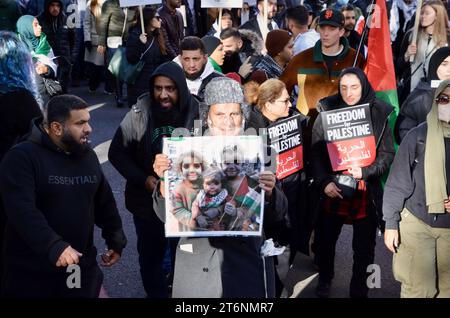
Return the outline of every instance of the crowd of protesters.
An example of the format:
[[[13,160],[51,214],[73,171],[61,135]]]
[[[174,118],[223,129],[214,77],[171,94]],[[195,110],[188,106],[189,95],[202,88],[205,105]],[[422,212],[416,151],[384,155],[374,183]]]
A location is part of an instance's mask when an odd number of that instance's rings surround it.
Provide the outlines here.
[[[93,242],[93,225],[100,227],[108,248],[101,258],[101,266],[113,266],[127,250],[125,237],[113,193],[88,140],[92,131],[87,102],[69,93],[87,79],[86,91],[95,92],[104,82],[103,94],[115,94],[115,107],[130,107],[113,137],[107,157],[125,180],[125,207],[133,214],[141,278],[148,298],[187,297],[279,297],[284,286],[276,270],[277,258],[259,254],[266,237],[290,248],[290,265],[298,251],[311,256],[319,272],[316,296],[328,299],[334,276],[336,244],[344,224],[353,225],[353,264],[348,296],[358,299],[370,296],[367,267],[374,262],[377,230],[383,232],[386,247],[393,252],[393,275],[401,284],[401,297],[450,297],[450,95],[449,7],[446,0],[425,0],[419,9],[416,0],[386,0],[392,53],[400,108],[394,126],[388,123],[396,113],[395,106],[380,99],[364,71],[368,54],[367,23],[371,0],[269,0],[243,1],[243,8],[205,9],[194,0],[163,0],[161,5],[121,8],[119,0],[90,0],[84,8],[74,0],[0,0],[0,277],[0,297],[98,297],[103,279]],[[173,164],[163,152],[163,139],[182,127],[194,135],[239,136],[251,129],[266,137],[268,127],[290,118],[299,118],[303,150],[302,169],[282,178],[269,168],[255,177],[265,193],[263,231],[262,237],[165,238],[165,182],[164,173]],[[334,169],[324,125],[326,113],[368,104],[375,153],[371,164]],[[143,64],[133,82],[114,75],[108,66],[122,50],[129,65]],[[80,289],[67,289],[65,267],[78,263],[85,276]],[[162,263],[170,251],[171,272],[167,274]],[[190,189],[194,198],[200,189]],[[201,121],[201,128],[195,127],[195,120]]]

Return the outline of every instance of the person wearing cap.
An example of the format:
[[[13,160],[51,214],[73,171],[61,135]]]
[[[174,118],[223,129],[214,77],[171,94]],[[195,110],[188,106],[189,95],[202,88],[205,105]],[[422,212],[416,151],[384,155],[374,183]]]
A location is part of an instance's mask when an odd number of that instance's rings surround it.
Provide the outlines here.
[[[205,47],[206,53],[208,54],[208,58],[215,71],[222,73],[222,69],[221,66],[223,65],[224,61],[225,53],[223,47],[223,45],[220,39],[214,36],[207,36],[209,35],[205,36],[201,39]]]
[[[400,144],[403,139],[411,129],[426,121],[426,117],[430,110],[432,105],[435,91],[440,81],[450,79],[450,47],[441,47],[431,57],[426,78],[422,78],[418,85],[409,95],[401,107],[399,115],[397,119],[395,133],[397,142]]]
[[[216,72],[208,57],[206,49],[201,39],[195,36],[189,36],[182,39],[180,50],[181,50],[180,55],[175,58],[174,61],[183,68],[185,75],[188,88],[191,94],[195,96],[199,101],[203,101],[205,87],[212,78],[223,76],[220,72]]]
[[[287,9],[286,15],[287,23],[287,28],[292,34],[294,38],[293,54],[294,56],[300,53],[309,48],[313,47],[320,38],[320,34],[313,29],[309,29],[310,20],[310,16],[306,6],[299,6]]]
[[[393,270],[394,278],[401,283],[401,298],[450,298],[450,183],[450,79],[445,79],[437,88],[434,97],[433,103],[424,123],[413,129],[408,133],[401,143],[390,170],[389,176],[385,185],[383,200],[383,217],[386,222],[386,229],[384,235],[384,243],[393,254]]]
[[[262,57],[254,66],[255,72],[250,76],[250,80],[261,79],[257,82],[261,82],[267,79],[274,78],[278,78],[282,73],[287,64],[292,57],[293,38],[286,30],[272,30],[267,34],[266,42],[267,54]]]
[[[263,33],[269,31],[280,28],[277,24],[273,19],[277,11],[277,0],[268,0],[267,25],[268,26],[264,27],[264,18],[263,14],[264,10],[264,0],[257,0],[257,7],[259,12],[256,16],[245,23],[238,28],[243,29],[250,30],[254,32],[258,35],[260,39],[264,39]]]
[[[338,77],[340,73],[344,68],[352,66],[356,58],[356,51],[349,47],[347,39],[343,36],[345,31],[344,26],[344,18],[341,12],[333,9],[326,9],[320,13],[319,20],[319,28],[320,40],[312,47],[295,56],[284,71],[280,78],[285,83],[289,93],[291,94],[297,84],[299,89],[298,94],[297,107],[300,112],[312,118],[311,125],[317,115],[316,104],[320,99],[337,93],[338,87]],[[357,61],[356,66],[363,69],[364,59],[360,54]]]
[[[264,241],[264,237],[240,237],[180,238],[176,253],[173,293],[173,298],[200,297],[217,298],[221,297],[262,298],[275,297],[274,270],[273,257],[262,257],[260,249]],[[234,136],[242,134],[245,123],[244,115],[247,111],[241,87],[236,81],[225,77],[213,79],[207,86],[205,92],[205,107],[200,110],[200,118],[212,136]],[[275,174],[270,171],[264,171],[259,174],[259,185],[265,192],[264,221],[264,227],[283,221],[287,212],[287,199],[276,185]],[[161,219],[165,221],[164,180],[160,178],[153,193],[155,211]],[[171,162],[164,154],[158,154],[155,159],[153,167],[158,176],[162,178],[165,170],[169,169]]]

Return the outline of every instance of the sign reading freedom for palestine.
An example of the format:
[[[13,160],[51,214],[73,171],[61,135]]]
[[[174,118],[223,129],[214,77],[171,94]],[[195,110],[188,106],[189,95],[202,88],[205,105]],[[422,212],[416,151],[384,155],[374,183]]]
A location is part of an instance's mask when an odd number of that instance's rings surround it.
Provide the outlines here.
[[[276,159],[277,161],[277,166],[276,175],[278,179],[282,179],[302,169],[303,167],[303,152],[301,130],[301,125],[300,114],[292,117],[288,118],[268,127],[267,130],[268,138],[272,149],[274,149],[277,153]]]
[[[321,112],[321,118],[328,151],[333,171],[339,171],[346,170],[351,167],[364,167],[373,163],[376,156],[376,147],[371,118],[369,104],[359,105],[331,111]]]

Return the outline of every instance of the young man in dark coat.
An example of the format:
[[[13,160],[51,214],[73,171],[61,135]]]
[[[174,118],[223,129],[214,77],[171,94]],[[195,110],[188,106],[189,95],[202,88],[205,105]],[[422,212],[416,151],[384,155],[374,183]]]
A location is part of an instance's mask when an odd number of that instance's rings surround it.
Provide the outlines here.
[[[102,171],[96,154],[89,146],[89,136],[92,130],[89,124],[88,105],[80,98],[70,95],[61,95],[54,98],[48,103],[44,119],[39,118],[34,121],[32,131],[27,140],[13,147],[4,157],[0,170],[0,189],[7,218],[4,253],[5,257],[5,267],[3,293],[6,297],[46,298],[63,297],[98,297],[103,279],[103,275],[96,261],[97,251],[93,244],[93,236],[94,224],[101,228],[108,250],[102,257],[102,265],[111,266],[117,262],[126,243],[121,221],[111,189]],[[75,277],[71,275],[74,270]]]
[[[180,52],[180,48],[181,42],[184,37],[184,29],[183,18],[180,12],[175,9],[180,8],[181,4],[181,0],[166,0],[163,5],[158,9],[158,13],[161,18],[162,23],[161,28],[165,39],[165,43],[168,55],[172,59],[176,57]]]
[[[42,32],[47,36],[47,40],[52,48],[58,62],[58,72],[57,77],[61,84],[64,93],[67,93],[67,89],[70,81],[70,73],[74,62],[78,54],[79,40],[76,35],[75,28],[68,28],[67,18],[62,0],[46,0],[44,10],[37,18],[42,28]]]
[[[111,163],[126,180],[125,195],[125,204],[127,208],[133,215],[138,240],[137,245],[139,256],[140,270],[145,290],[148,297],[157,298],[168,297],[168,292],[162,265],[166,247],[166,239],[164,235],[164,225],[157,217],[153,210],[152,193],[158,177],[152,167],[155,155],[162,152],[162,139],[166,136],[170,136],[175,128],[182,127],[191,130],[194,125],[194,120],[198,118],[199,106],[197,101],[189,93],[183,71],[176,63],[171,61],[163,64],[156,69],[149,81],[150,93],[141,95],[137,102],[123,120],[116,132],[111,144],[108,156]]]

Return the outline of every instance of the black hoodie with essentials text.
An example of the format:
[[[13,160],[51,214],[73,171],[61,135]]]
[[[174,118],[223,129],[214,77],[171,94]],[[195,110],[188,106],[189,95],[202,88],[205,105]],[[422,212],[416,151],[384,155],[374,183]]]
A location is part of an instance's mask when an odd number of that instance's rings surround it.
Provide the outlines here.
[[[97,252],[93,244],[94,225],[100,227],[107,246],[120,254],[126,243],[121,221],[111,189],[103,173],[95,152],[91,149],[82,155],[69,154],[60,149],[41,128],[42,118],[34,119],[31,133],[26,140],[13,147],[5,156],[0,169],[0,189],[7,218],[7,226],[5,236],[5,259],[7,267],[30,272],[65,272],[66,268],[54,266],[60,255],[69,245],[82,254],[79,265],[82,269],[95,265]]]

